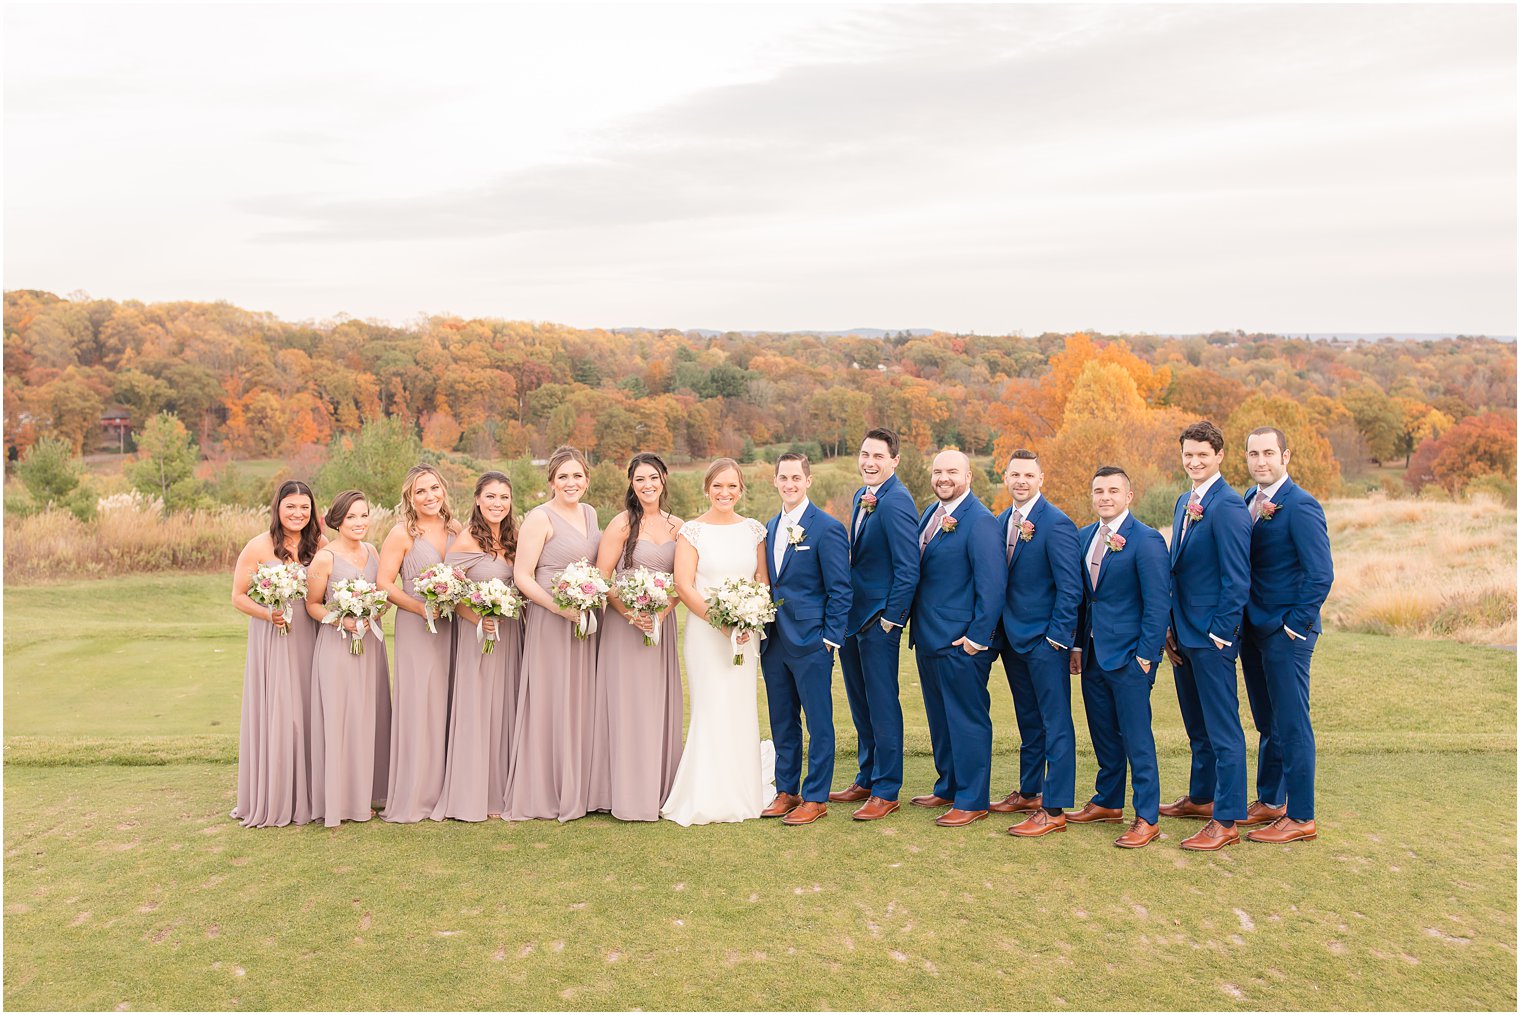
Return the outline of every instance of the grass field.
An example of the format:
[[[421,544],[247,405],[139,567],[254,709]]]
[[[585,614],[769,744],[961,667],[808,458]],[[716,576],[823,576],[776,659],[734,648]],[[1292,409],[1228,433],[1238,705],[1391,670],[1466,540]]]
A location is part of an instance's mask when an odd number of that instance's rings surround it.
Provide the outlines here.
[[[146,577],[6,590],[4,1003],[7,1008],[442,1008],[1511,1009],[1516,1005],[1515,656],[1506,650],[1333,632],[1322,641],[1314,675],[1321,839],[1282,848],[1243,844],[1218,855],[1186,855],[1175,846],[1197,823],[1163,821],[1165,840],[1134,854],[1110,846],[1118,827],[1076,828],[1041,841],[1011,840],[1003,820],[950,831],[912,807],[876,825],[853,824],[842,806],[817,826],[795,830],[770,822],[688,829],[591,817],[574,823],[370,825],[244,830],[231,821],[244,625],[225,603],[223,577]],[[1165,796],[1183,792],[1188,757],[1167,671],[1153,693]],[[934,778],[914,671],[904,662],[908,792],[925,792]],[[994,666],[995,793],[1013,788],[1015,733],[1001,666]],[[836,703],[843,785],[854,738],[841,693]],[[1094,776],[1078,701],[1079,797]],[[61,626],[85,594],[109,602],[80,626]]]

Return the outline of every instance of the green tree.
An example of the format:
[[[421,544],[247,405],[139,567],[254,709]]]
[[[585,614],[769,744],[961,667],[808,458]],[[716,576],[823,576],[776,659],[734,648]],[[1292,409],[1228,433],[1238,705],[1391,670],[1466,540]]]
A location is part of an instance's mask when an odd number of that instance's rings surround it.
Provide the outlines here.
[[[361,490],[375,504],[391,505],[399,502],[401,485],[407,471],[420,461],[434,461],[436,456],[425,453],[415,429],[400,418],[391,417],[364,423],[355,434],[336,437],[330,446],[327,460],[313,476],[313,488],[322,502],[329,503],[336,494],[349,489]]]
[[[55,502],[62,503],[80,486],[83,470],[82,461],[75,457],[69,442],[57,438],[45,436],[32,445],[17,467],[16,473],[37,505],[43,507]]]
[[[900,459],[896,474],[912,496],[919,510],[936,499],[932,486],[930,470],[924,455],[914,444],[907,443],[900,446]]]
[[[126,466],[126,477],[135,489],[162,500],[165,510],[192,506],[200,494],[200,485],[194,476],[199,450],[184,424],[172,413],[163,412],[153,417],[137,437],[138,452],[135,460]]]

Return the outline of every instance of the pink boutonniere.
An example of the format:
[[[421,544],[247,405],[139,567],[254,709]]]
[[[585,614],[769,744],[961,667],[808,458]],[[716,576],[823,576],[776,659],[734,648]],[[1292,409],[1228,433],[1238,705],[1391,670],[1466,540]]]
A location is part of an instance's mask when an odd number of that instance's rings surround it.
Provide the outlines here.
[[[954,516],[947,516],[942,520],[941,529],[945,534],[953,533],[957,527],[958,521]]]
[[[1109,552],[1118,552],[1122,550],[1127,543],[1123,536],[1116,533],[1110,533],[1106,539],[1106,545]]]
[[[860,504],[866,514],[873,513],[876,508],[877,502],[877,496],[868,492],[861,497]]]
[[[1186,516],[1189,521],[1196,523],[1203,519],[1204,513],[1201,503],[1189,503],[1186,508]]]
[[[1036,531],[1031,521],[1025,520],[1020,525],[1019,539],[1024,542],[1031,541]]]
[[[1279,505],[1265,498],[1258,504],[1258,516],[1260,520],[1270,520],[1277,511]]]

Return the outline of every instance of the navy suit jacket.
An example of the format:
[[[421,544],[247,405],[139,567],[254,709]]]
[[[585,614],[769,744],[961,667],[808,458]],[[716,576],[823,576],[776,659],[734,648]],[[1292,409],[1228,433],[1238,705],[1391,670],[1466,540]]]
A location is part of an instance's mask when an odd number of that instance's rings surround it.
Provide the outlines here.
[[[778,533],[779,513],[767,523],[766,560],[773,598],[781,601],[769,636],[762,644],[762,651],[772,651],[777,644],[790,655],[819,650],[824,640],[843,646],[852,596],[847,532],[840,522],[809,503],[798,521],[803,531],[802,544],[786,547],[779,573],[775,568],[774,553],[777,538],[785,542],[785,533]]]
[[[1301,635],[1322,631],[1320,611],[1335,579],[1325,516],[1319,501],[1288,478],[1280,488],[1274,501],[1278,508],[1270,518],[1258,518],[1251,530],[1252,583],[1245,617],[1251,630],[1262,637],[1286,626]],[[1248,502],[1258,494],[1256,486],[1247,491]]]
[[[1069,517],[1042,495],[1025,520],[1034,527],[1030,541],[1016,540],[1014,554],[1009,564],[1001,619],[1004,638],[1015,652],[1030,653],[1047,638],[1062,646],[1074,647],[1077,616],[1083,593],[1077,529]],[[1004,546],[1012,506],[996,518]]]
[[[857,633],[878,615],[901,627],[907,624],[919,578],[919,558],[917,540],[918,511],[911,496],[895,474],[878,489],[876,509],[865,516],[851,546],[851,576],[853,596],[847,627],[849,634]],[[851,524],[859,512],[860,500],[866,488],[861,486],[852,499]]]
[[[1171,623],[1179,645],[1190,648],[1213,648],[1210,633],[1238,649],[1238,637],[1251,582],[1251,520],[1243,499],[1220,477],[1202,498],[1203,517],[1183,534],[1183,522],[1189,493],[1182,494],[1174,507],[1173,543],[1171,551],[1172,591]]]
[[[925,548],[920,568],[918,592],[913,604],[910,646],[921,646],[934,653],[961,652],[963,648],[951,644],[964,636],[982,647],[992,648],[1003,605],[1006,576],[1003,539],[995,517],[975,495],[969,493],[952,515],[956,520],[954,531],[937,533]],[[921,533],[939,507],[939,502],[926,508],[916,530]]]
[[[1142,658],[1152,662],[1152,677],[1161,658],[1169,616],[1171,591],[1168,552],[1165,540],[1158,531],[1142,523],[1130,514],[1116,533],[1126,541],[1122,551],[1109,551],[1102,560],[1097,589],[1093,588],[1086,560],[1088,548],[1100,526],[1097,521],[1085,527],[1077,534],[1084,592],[1078,647],[1086,653],[1090,639],[1098,668],[1109,671],[1123,670],[1133,659]]]

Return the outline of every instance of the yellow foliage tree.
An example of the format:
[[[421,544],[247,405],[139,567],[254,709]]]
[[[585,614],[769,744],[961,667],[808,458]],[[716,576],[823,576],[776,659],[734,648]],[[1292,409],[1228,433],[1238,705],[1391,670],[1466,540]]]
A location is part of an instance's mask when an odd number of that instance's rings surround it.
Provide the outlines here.
[[[1226,454],[1223,467],[1225,478],[1242,493],[1253,484],[1245,459],[1246,438],[1253,429],[1268,426],[1281,430],[1287,438],[1290,455],[1288,470],[1294,481],[1320,499],[1338,492],[1341,478],[1341,468],[1325,435],[1309,411],[1288,398],[1256,394],[1240,404],[1222,427],[1226,438]]]

